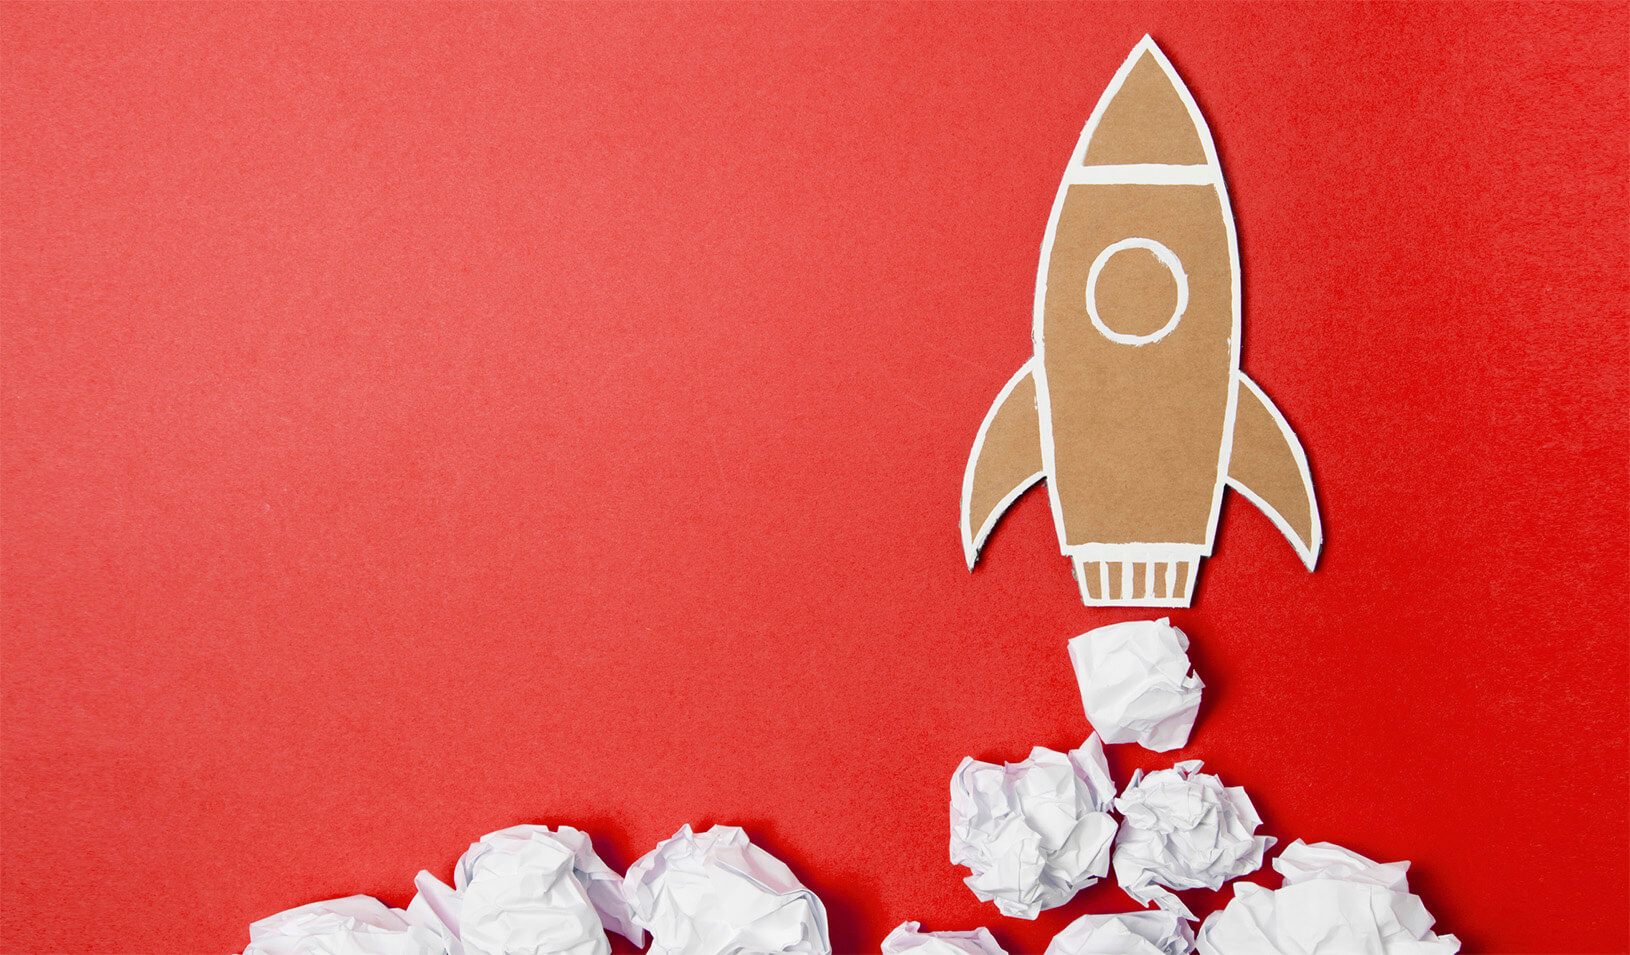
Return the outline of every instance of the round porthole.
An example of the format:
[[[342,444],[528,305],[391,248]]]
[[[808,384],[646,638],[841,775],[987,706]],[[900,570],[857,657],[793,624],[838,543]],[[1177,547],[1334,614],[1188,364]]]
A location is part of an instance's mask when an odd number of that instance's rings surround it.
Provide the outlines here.
[[[1107,338],[1118,343],[1137,346],[1159,341],[1178,325],[1187,307],[1189,296],[1187,277],[1177,256],[1165,244],[1146,238],[1129,238],[1112,243],[1100,252],[1090,267],[1085,294],[1086,306],[1093,325]]]

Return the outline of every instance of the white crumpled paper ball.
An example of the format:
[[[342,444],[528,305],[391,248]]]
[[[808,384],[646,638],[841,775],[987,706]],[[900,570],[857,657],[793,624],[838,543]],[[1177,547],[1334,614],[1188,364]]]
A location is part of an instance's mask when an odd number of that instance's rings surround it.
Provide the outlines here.
[[[1275,841],[1272,837],[1252,835],[1262,823],[1243,787],[1224,788],[1216,776],[1197,772],[1203,763],[1193,760],[1177,763],[1173,768],[1144,775],[1139,770],[1114,805],[1124,817],[1112,857],[1117,879],[1131,897],[1144,904],[1151,902],[1191,920],[1196,916],[1168,889],[1219,888],[1225,881],[1259,869],[1265,852]]]
[[[1191,670],[1187,654],[1189,643],[1186,635],[1163,618],[1153,621],[1129,621],[1098,628],[1069,641],[1068,647],[1088,720],[1106,744],[1135,743],[1154,751],[1169,751],[1186,745],[1197,715],[1203,683]]]
[[[1094,914],[1082,916],[1063,930],[1050,943],[1044,955],[1189,955],[1194,946],[1194,934],[1186,921],[1174,913],[1160,910],[1111,914]]]
[[[895,928],[884,940],[881,946],[881,955],[1007,955],[989,931],[983,927],[968,931],[922,932],[918,922],[908,921]]]
[[[768,955],[773,952],[803,955],[831,955],[826,913],[821,901],[799,882],[787,866],[750,842],[742,828],[718,825],[698,836],[688,824],[630,867],[622,887],[636,924],[652,933],[652,944],[647,955]]]
[[[1450,955],[1460,950],[1460,941],[1452,935],[1438,936],[1431,931],[1434,920],[1420,899],[1407,891],[1407,862],[1380,864],[1343,848],[1326,843],[1308,845],[1299,840],[1287,847],[1273,865],[1285,878],[1284,887],[1274,891],[1249,883],[1240,884],[1228,906],[1205,919],[1198,936],[1199,952],[1208,955]]]
[[[422,870],[415,881],[420,893],[410,906],[407,914],[439,930],[451,955],[608,955],[610,948],[605,929],[617,930],[638,945],[644,942],[644,933],[634,924],[621,892],[621,878],[597,856],[587,834],[568,826],[553,830],[543,826],[522,825],[490,833],[471,846],[456,864],[453,889]]]
[[[391,908],[371,896],[358,895],[308,904],[256,921],[250,927],[251,942],[243,955],[443,955],[445,948],[440,937],[431,929],[409,923],[403,911]]]
[[[1078,749],[1065,754],[1037,746],[1027,760],[1002,766],[966,758],[951,779],[951,822],[950,861],[972,870],[964,881],[981,901],[995,901],[1003,915],[1032,919],[1041,911],[1059,906],[1108,873],[1116,823],[1109,811],[1115,792],[1099,738],[1095,733]]]

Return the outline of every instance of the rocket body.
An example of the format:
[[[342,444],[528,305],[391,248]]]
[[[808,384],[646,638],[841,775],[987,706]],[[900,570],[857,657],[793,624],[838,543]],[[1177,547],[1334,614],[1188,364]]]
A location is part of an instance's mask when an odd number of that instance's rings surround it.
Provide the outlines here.
[[[1233,484],[1262,506],[1311,566],[1321,535],[1304,454],[1277,410],[1239,371],[1240,267],[1232,214],[1212,139],[1188,91],[1147,36],[1126,60],[1093,112],[1064,174],[1043,241],[1033,314],[1034,356],[1004,389],[980,430],[964,482],[963,535],[970,567],[997,517],[1024,489],[1045,478],[1061,552],[1070,558],[1087,604],[1188,606],[1200,561],[1212,551],[1224,485]],[[1244,487],[1229,470],[1244,437],[1242,463],[1268,491]],[[1242,392],[1245,396],[1244,434],[1236,434]]]
[[[1054,451],[1048,486],[1061,522],[1060,540],[1064,553],[1100,561],[1183,562],[1209,552],[1235,360],[1231,342],[1237,323],[1232,300],[1231,245],[1217,190],[1211,186],[1079,184],[1067,186],[1041,304],[1040,358],[1047,383],[1043,428]],[[1089,318],[1086,303],[1087,276],[1093,262],[1113,243],[1130,237],[1146,238],[1171,250],[1185,271],[1189,300],[1177,324],[1158,340],[1135,346],[1107,339]],[[1095,305],[1106,327],[1127,334],[1156,332],[1175,308],[1179,282],[1145,246],[1128,246],[1109,254],[1094,284]]]

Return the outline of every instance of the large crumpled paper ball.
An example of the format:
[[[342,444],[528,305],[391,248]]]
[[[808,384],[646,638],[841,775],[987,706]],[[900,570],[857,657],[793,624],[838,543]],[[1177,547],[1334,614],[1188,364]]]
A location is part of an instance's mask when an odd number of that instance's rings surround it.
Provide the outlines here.
[[[1167,751],[1185,746],[1193,727],[1201,699],[1202,681],[1191,671],[1187,653],[1189,643],[1186,635],[1163,618],[1152,621],[1129,621],[1098,628],[1070,640],[1068,646],[1087,718],[1106,744],[1135,743],[1154,751]]]
[[[243,955],[442,955],[446,950],[439,936],[431,929],[409,923],[403,911],[388,907],[374,897],[358,895],[313,903],[256,921],[250,927],[251,942]]]
[[[1460,950],[1460,941],[1452,935],[1439,936],[1430,931],[1435,921],[1419,898],[1408,891],[1406,862],[1381,864],[1328,842],[1308,845],[1299,840],[1287,847],[1273,865],[1284,877],[1284,886],[1276,891],[1242,882],[1227,906],[1205,919],[1197,938],[1201,955],[1452,955]]]
[[[469,848],[456,864],[452,890],[425,871],[414,880],[420,891],[407,914],[436,928],[444,937],[449,955],[608,955],[610,948],[605,932],[608,927],[642,945],[645,935],[633,922],[621,892],[621,877],[598,857],[588,836],[575,828],[522,825],[487,834]]]
[[[1202,762],[1193,760],[1145,775],[1139,770],[1114,805],[1124,815],[1113,858],[1117,879],[1128,894],[1141,903],[1153,902],[1192,921],[1196,916],[1169,889],[1218,888],[1226,881],[1260,868],[1264,853],[1275,841],[1272,837],[1253,835],[1262,822],[1242,787],[1225,788],[1216,776],[1199,772]]]
[[[1081,917],[1067,927],[1050,942],[1045,955],[1189,955],[1194,946],[1194,934],[1186,921],[1176,914],[1161,910],[1111,914],[1090,914]]]
[[[950,861],[972,870],[964,881],[981,901],[995,901],[1003,915],[1033,920],[1041,910],[1057,907],[1107,874],[1117,825],[1109,811],[1115,792],[1099,738],[1095,733],[1078,749],[1065,754],[1037,746],[1026,760],[1001,766],[966,758],[952,777]]]
[[[652,944],[647,955],[763,955],[786,952],[801,955],[832,955],[824,906],[814,893],[803,886],[784,863],[751,843],[741,828],[720,825],[698,835],[687,825],[631,866],[622,886],[636,924],[652,933]]]
[[[881,955],[1007,955],[987,928],[982,927],[968,931],[921,932],[919,922],[908,921],[895,928],[884,940],[881,946]]]

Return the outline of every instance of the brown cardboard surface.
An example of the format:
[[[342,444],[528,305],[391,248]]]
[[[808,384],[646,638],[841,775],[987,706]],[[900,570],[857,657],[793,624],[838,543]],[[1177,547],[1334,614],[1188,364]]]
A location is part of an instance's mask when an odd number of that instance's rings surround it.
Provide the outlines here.
[[[1083,158],[1084,165],[1147,163],[1203,164],[1208,161],[1205,149],[1185,105],[1151,52],[1144,52],[1138,58],[1119,91],[1106,108]]]
[[[1104,260],[1097,280],[1092,283],[1092,294],[1101,321],[1114,332],[1141,338],[1157,335],[1180,306],[1179,286],[1173,274],[1152,250],[1141,247],[1120,249]],[[1110,187],[1079,186],[1076,190],[1105,189]]]
[[[1190,95],[1157,47],[1146,36],[1127,57],[1088,122],[1055,201],[1038,274],[1034,356],[1003,389],[976,438],[964,482],[962,532],[969,567],[999,516],[1025,489],[1045,477],[1061,550],[1072,559],[1084,603],[1186,607],[1193,596],[1199,561],[1212,551],[1224,483],[1242,491],[1278,525],[1311,570],[1323,538],[1311,478],[1300,444],[1272,403],[1239,371],[1240,272],[1231,208],[1209,132]]]
[[[1224,211],[1214,187],[1187,185],[1073,185],[1065,200],[1049,265],[1044,324],[1046,373],[1050,396],[1055,465],[1050,476],[1064,516],[1065,544],[1155,542],[1206,544],[1231,389],[1233,316],[1230,250]],[[1088,272],[1095,259],[1111,244],[1128,236],[1147,237],[1172,249],[1188,274],[1189,302],[1177,325],[1159,341],[1133,347],[1104,337],[1087,312]],[[1134,258],[1152,263],[1167,286],[1140,280],[1149,269],[1132,276],[1104,269],[1094,290],[1100,314],[1140,316],[1137,327],[1161,327],[1173,311],[1172,279],[1147,250],[1133,248],[1114,253],[1108,262]]]

